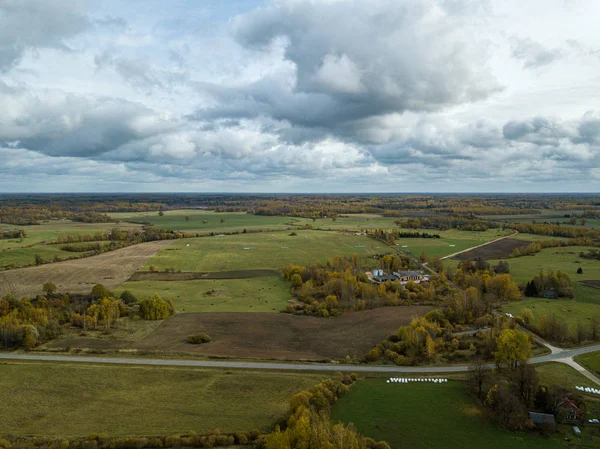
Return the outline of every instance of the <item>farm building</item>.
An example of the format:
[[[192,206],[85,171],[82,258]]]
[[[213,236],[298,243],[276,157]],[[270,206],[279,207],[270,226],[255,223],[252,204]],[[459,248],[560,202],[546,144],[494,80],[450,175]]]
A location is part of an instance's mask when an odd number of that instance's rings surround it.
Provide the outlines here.
[[[528,412],[528,417],[533,423],[537,427],[550,427],[555,428],[556,424],[554,415],[550,414],[532,412]]]
[[[582,417],[582,412],[580,408],[571,400],[569,398],[565,398],[563,402],[560,404],[560,408],[565,409],[567,414],[566,419],[570,421],[574,421]]]
[[[405,284],[411,281],[415,283],[428,282],[430,278],[419,271],[399,271],[401,272],[396,272],[392,273],[397,277],[401,284]]]
[[[376,283],[381,283],[389,281],[395,282],[396,281],[403,285],[411,281],[416,283],[427,282],[429,281],[429,277],[421,272],[419,271],[406,271],[394,272],[391,274],[385,274],[383,270],[374,269],[372,275],[372,280]]]

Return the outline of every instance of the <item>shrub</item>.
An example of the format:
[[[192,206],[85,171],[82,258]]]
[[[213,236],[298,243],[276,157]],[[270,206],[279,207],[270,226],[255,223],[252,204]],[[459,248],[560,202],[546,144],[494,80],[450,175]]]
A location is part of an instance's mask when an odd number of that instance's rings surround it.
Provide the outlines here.
[[[188,336],[186,341],[191,344],[202,344],[207,343],[211,341],[211,339],[209,335],[205,333],[200,333],[198,334],[193,334]]]

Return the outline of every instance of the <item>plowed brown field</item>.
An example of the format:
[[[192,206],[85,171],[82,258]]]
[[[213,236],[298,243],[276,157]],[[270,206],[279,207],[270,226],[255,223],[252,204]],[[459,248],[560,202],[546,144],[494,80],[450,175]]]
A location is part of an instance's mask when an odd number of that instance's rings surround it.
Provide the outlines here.
[[[321,318],[306,316],[297,316],[281,313],[189,313],[177,315],[167,320],[152,333],[143,339],[133,342],[86,339],[82,338],[52,341],[47,346],[51,348],[62,348],[67,346],[74,348],[154,350],[168,352],[182,352],[238,358],[313,360],[338,359],[362,357],[379,342],[415,317],[427,313],[432,307],[420,306],[382,308],[363,312],[348,313],[336,318]],[[213,341],[207,344],[195,345],[186,343],[186,336],[201,332],[209,333]]]

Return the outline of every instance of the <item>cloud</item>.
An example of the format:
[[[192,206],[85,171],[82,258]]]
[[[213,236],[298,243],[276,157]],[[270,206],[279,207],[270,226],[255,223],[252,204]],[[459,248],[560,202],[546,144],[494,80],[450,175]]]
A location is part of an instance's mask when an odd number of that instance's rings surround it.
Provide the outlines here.
[[[34,93],[22,89],[10,87],[0,82],[0,102],[3,106],[3,119],[0,123],[0,143],[18,141],[22,147],[51,156],[95,157],[113,150],[129,142],[170,131],[176,128],[177,124],[154,111],[140,104],[124,100],[104,97],[80,96],[57,91],[45,91]]]
[[[592,109],[599,103],[597,40],[589,30],[596,6],[579,1],[565,10],[561,0],[532,0],[524,11],[516,0],[265,0],[260,7],[245,1],[234,3],[239,16],[228,17],[234,7],[215,0],[200,5],[176,0],[167,7],[158,2],[139,12],[128,2],[0,0],[0,190],[64,188],[89,190],[338,191],[409,191],[597,189],[600,173],[600,114]],[[548,7],[543,21],[530,24],[529,16],[541,6]],[[551,32],[561,22],[568,22],[559,38]]]
[[[551,64],[564,56],[562,50],[558,49],[553,49],[547,48],[535,41],[529,38],[522,38],[514,37],[512,43],[512,56],[517,59],[523,62],[523,68],[532,69],[543,67]]]
[[[196,111],[197,119],[268,117],[289,122],[293,127],[310,128],[320,137],[343,135],[354,121],[408,111],[423,112],[437,111],[451,106],[485,99],[503,89],[487,65],[488,44],[468,31],[468,19],[457,6],[458,2],[437,1],[381,0],[370,2],[351,0],[305,2],[290,0],[276,2],[237,18],[234,23],[234,35],[241,45],[254,51],[276,52],[283,46],[282,58],[276,70],[251,83],[232,87],[200,85],[214,100],[213,105]],[[295,132],[295,138],[307,137],[311,132]]]
[[[26,51],[48,48],[68,49],[67,40],[84,31],[89,25],[89,21],[86,15],[88,1],[84,0],[58,0],[54,1],[38,0],[2,0],[0,4],[0,73],[7,71],[17,63]]]

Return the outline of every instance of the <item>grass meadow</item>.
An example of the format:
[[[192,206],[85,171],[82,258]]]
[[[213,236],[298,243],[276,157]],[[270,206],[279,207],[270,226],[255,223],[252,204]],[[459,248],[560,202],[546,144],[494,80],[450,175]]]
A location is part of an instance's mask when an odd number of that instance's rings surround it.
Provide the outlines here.
[[[485,420],[482,409],[467,392],[461,382],[453,381],[443,384],[418,383],[406,384],[389,384],[383,379],[367,379],[360,382],[334,406],[332,414],[334,421],[353,423],[361,433],[374,439],[387,441],[392,448],[433,449],[556,449],[565,447],[559,439],[543,439],[534,435],[504,431],[493,423]]]
[[[95,433],[113,436],[142,435],[169,435],[194,431],[201,435],[217,428],[224,432],[231,432],[256,429],[267,431],[288,411],[289,398],[294,394],[319,382],[323,377],[316,374],[216,370],[188,368],[95,365],[1,362],[0,367],[0,412],[1,432],[17,436],[78,437]]]
[[[510,313],[516,316],[522,316],[524,310],[529,309],[532,311],[534,322],[538,322],[539,318],[545,315],[549,317],[554,315],[560,317],[569,327],[571,333],[575,333],[579,322],[585,326],[588,322],[591,315],[600,315],[600,305],[591,303],[586,303],[568,299],[532,298],[513,302],[502,306],[502,311]]]
[[[186,313],[199,312],[280,312],[292,298],[290,291],[290,284],[281,277],[268,276],[245,279],[172,281],[130,281],[121,285],[114,293],[120,294],[124,290],[129,290],[139,298],[149,297],[156,293],[163,297],[169,297],[173,299],[177,311]]]
[[[309,263],[324,262],[335,256],[349,256],[356,254],[363,257],[391,252],[391,248],[384,244],[364,236],[350,235],[340,233],[317,231],[297,231],[297,235],[292,236],[287,232],[244,234],[177,240],[149,260],[144,269],[148,270],[151,264],[161,271],[168,266],[186,272],[219,271],[253,269],[279,269],[290,264],[304,265]]]

